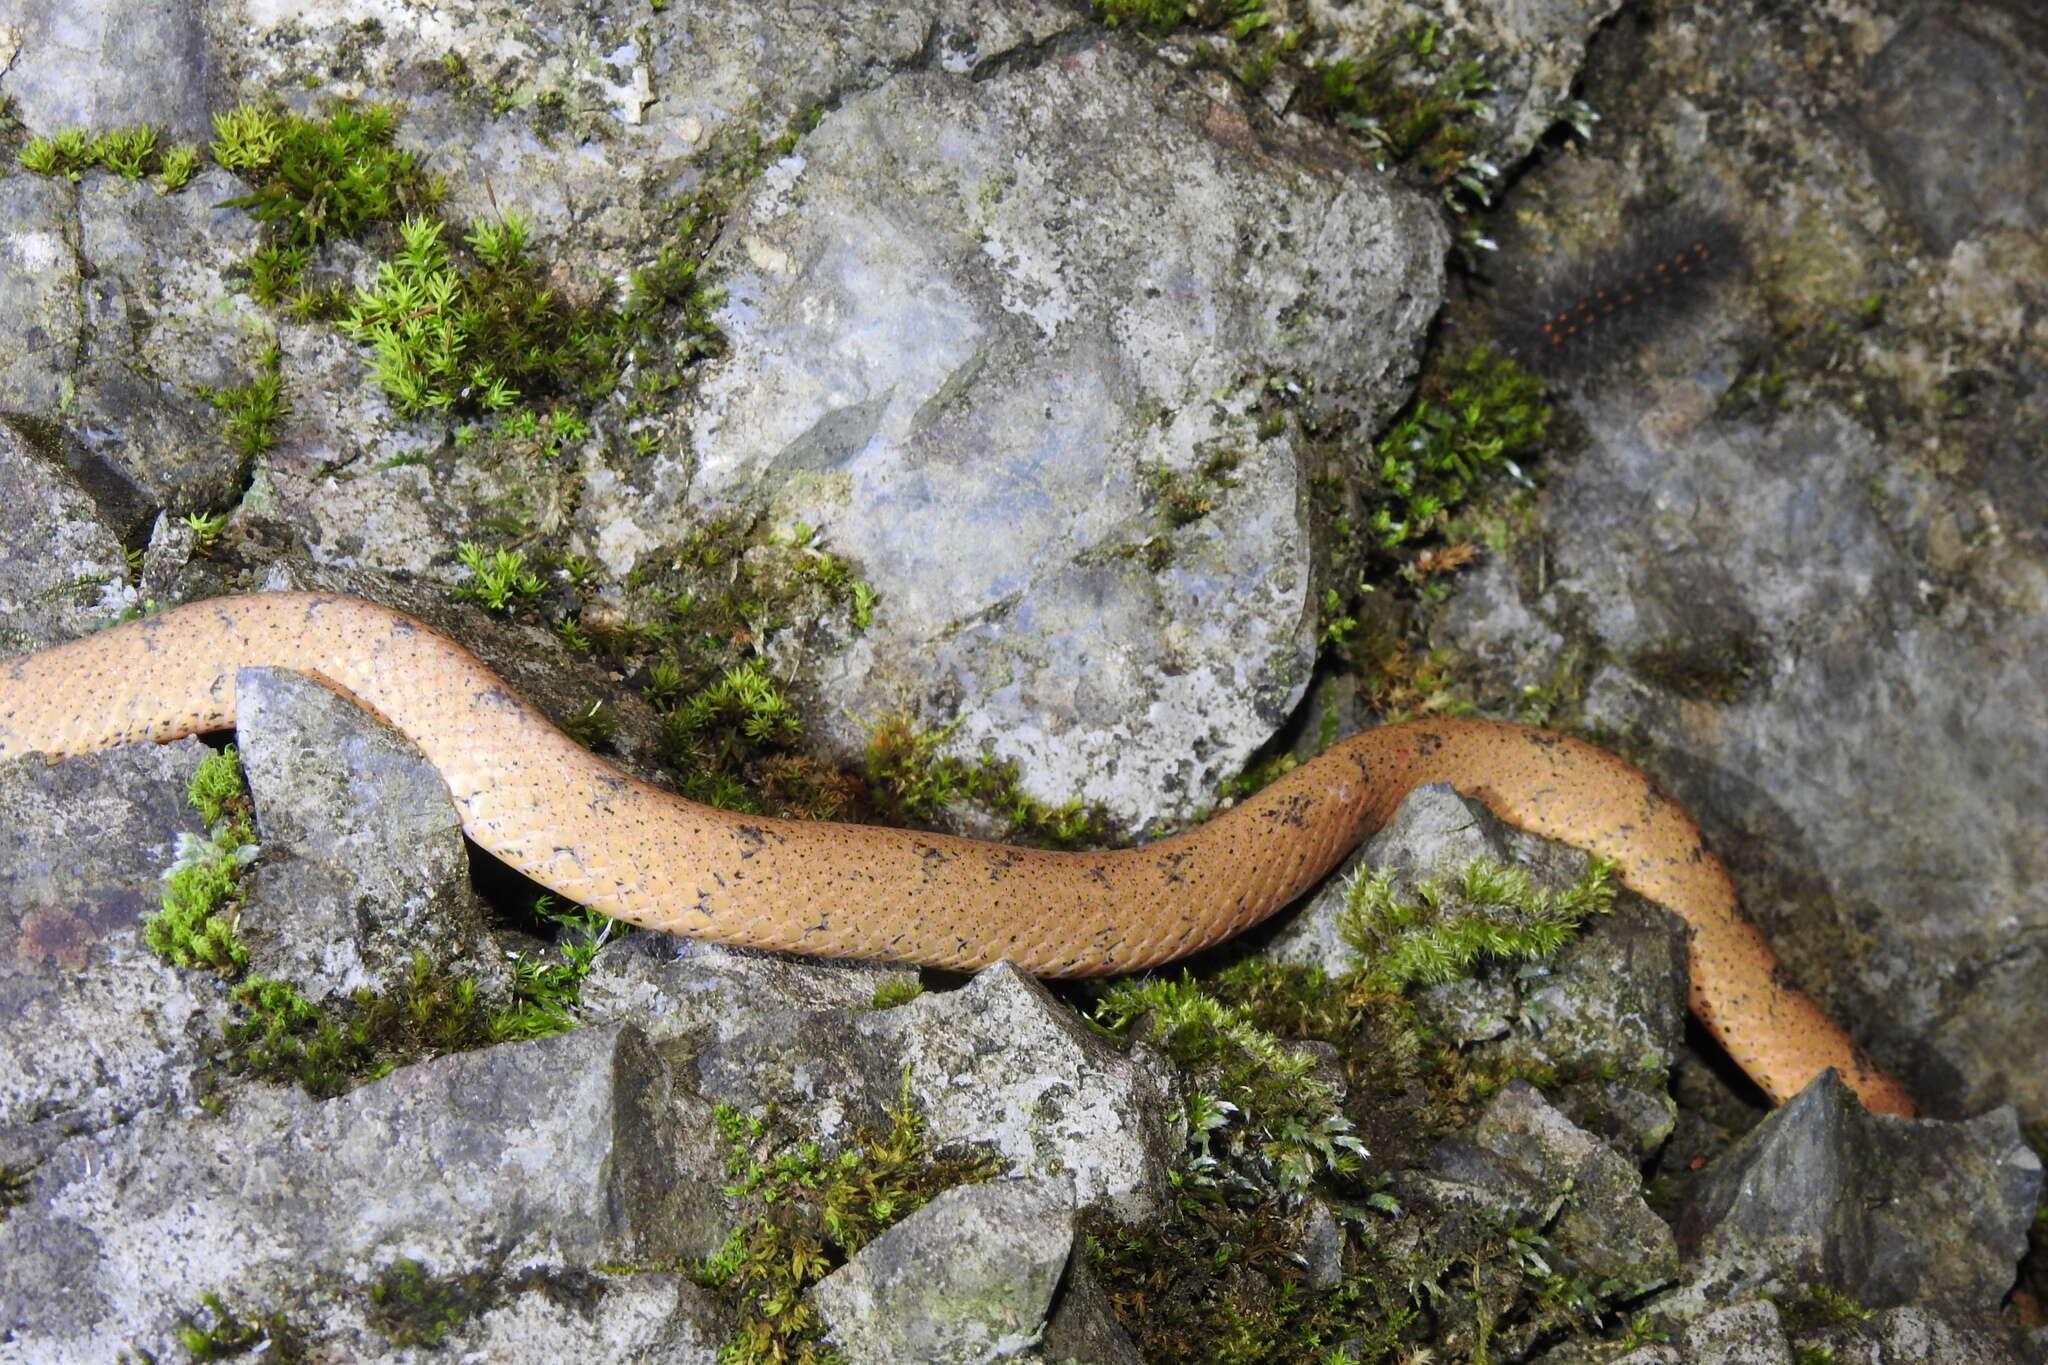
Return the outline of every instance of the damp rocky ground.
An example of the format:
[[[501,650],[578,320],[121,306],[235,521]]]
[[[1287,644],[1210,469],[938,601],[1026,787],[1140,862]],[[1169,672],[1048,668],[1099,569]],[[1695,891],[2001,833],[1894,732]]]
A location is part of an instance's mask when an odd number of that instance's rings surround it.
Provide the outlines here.
[[[0,653],[39,647],[213,593],[302,586],[372,596],[453,632],[586,744],[646,779],[741,810],[917,823],[1072,847],[1144,838],[1186,825],[1355,724],[1468,709],[1586,734],[1642,764],[1695,813],[1792,970],[1921,1097],[1932,1119],[1868,1117],[1829,1076],[1773,1111],[1685,1024],[1682,934],[1575,855],[1505,829],[1451,790],[1425,789],[1312,904],[1185,973],[1081,985],[782,959],[621,931],[493,870],[410,745],[308,677],[245,671],[232,762],[215,736],[0,770],[0,1361],[188,1360],[2034,1362],[2047,1358],[2039,1258],[2044,926],[2042,198],[2048,34],[2030,6],[1019,4],[0,4]],[[1610,317],[1585,300],[1703,253],[1715,268]]]

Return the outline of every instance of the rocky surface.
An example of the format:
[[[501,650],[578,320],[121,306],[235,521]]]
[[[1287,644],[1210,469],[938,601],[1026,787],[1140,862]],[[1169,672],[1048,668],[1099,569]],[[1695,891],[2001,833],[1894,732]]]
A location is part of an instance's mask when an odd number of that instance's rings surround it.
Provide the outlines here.
[[[1584,155],[1549,160],[1523,186],[1497,300],[1512,312],[1533,277],[1627,241],[1626,203],[1664,185],[1688,206],[1732,213],[1747,243],[1748,275],[1709,308],[1581,386],[1572,410],[1586,422],[1587,448],[1548,484],[1544,531],[1470,576],[1437,637],[1515,683],[1558,678],[1570,712],[1615,738],[1697,815],[1787,964],[1820,997],[1866,1026],[1878,1054],[1946,1113],[1967,1114],[2009,1098],[2031,1117],[2048,1111],[2048,1079],[2018,1039],[2042,1036],[2048,891],[2038,831],[2048,719],[2042,688],[2048,577],[2041,424],[2040,219],[2029,213],[2048,125],[2032,90],[2048,59],[2038,12],[1995,3],[1932,11],[1909,5],[1858,5],[1838,14],[1747,5],[1686,7],[1656,24],[1620,23],[1593,52],[1584,94],[1612,116]]]
[[[459,822],[440,776],[409,741],[321,683],[291,670],[243,669],[236,679],[237,742],[254,805],[258,837],[275,850],[252,867],[246,885],[256,906],[289,910],[291,926],[252,912],[242,919],[253,972],[290,980],[313,1002],[365,989],[389,993],[411,975],[418,960],[473,980],[484,1004],[501,1008],[510,995],[510,974],[469,885],[469,861]]]
[[[857,1359],[1322,1359],[1410,1312],[1402,1348],[1577,1363],[2039,1360],[2038,1300],[2007,1299],[2041,1182],[2019,1125],[2048,1116],[2044,980],[2042,340],[2043,26],[2022,3],[1783,5],[1268,6],[1243,32],[1106,30],[1081,5],[443,4],[0,4],[0,653],[52,643],[176,600],[253,587],[339,587],[403,606],[456,633],[558,718],[606,703],[601,744],[637,773],[672,782],[654,678],[582,643],[680,636],[767,664],[806,704],[816,751],[851,753],[884,713],[939,726],[946,753],[1016,759],[1026,791],[1099,802],[1126,832],[1192,813],[1291,717],[1344,613],[1421,585],[1469,699],[1608,737],[1694,809],[1792,968],[1951,1122],[1868,1119],[1826,1078],[1765,1121],[1691,1059],[1682,1031],[1682,937],[1663,912],[1624,900],[1559,955],[1412,992],[1413,1034],[1372,1015],[1347,1039],[1279,1040],[1299,1082],[1283,1123],[1142,1028],[1123,1045],[1007,966],[962,981],[623,937],[596,950],[568,1033],[429,1057],[410,1044],[321,1065],[316,1095],[251,1073],[248,996],[148,953],[141,930],[181,834],[195,740],[0,772],[0,1363],[263,1352],[254,1358],[706,1361],[785,1330],[745,1287],[777,1249],[822,1259],[782,1304]],[[29,135],[152,121],[169,141],[205,142],[211,114],[258,99],[311,115],[352,98],[391,101],[458,227],[526,214],[555,293],[594,306],[673,249],[715,286],[702,325],[673,316],[556,443],[464,434],[473,417],[404,416],[330,317],[256,302],[246,180],[209,163],[181,191],[107,172],[31,175],[14,160]],[[241,921],[256,962],[351,1027],[448,1000],[410,985],[414,951],[493,1011],[590,951],[479,917],[446,797],[413,757],[313,681],[271,674],[247,679],[245,735],[261,840]],[[1441,344],[1484,333],[1676,204],[1722,215],[1746,244],[1740,275],[1555,394],[1583,439],[1447,594],[1422,573],[1358,593],[1317,489],[1376,478],[1372,434],[1407,399],[1442,301]],[[1584,860],[1506,830],[1442,790],[1417,794],[1367,854],[1410,886],[1483,855],[1566,886]],[[1457,159],[1427,175],[1392,152],[1391,115],[1332,112],[1345,71],[1427,90],[1451,68],[1424,49],[1484,59]],[[462,540],[533,549],[546,575],[511,613],[452,604]],[[1258,958],[1340,978],[1316,1009],[1356,1006],[1332,891]],[[286,407],[266,446],[238,447],[211,401],[266,373],[273,344]],[[315,288],[367,286],[390,241],[329,242],[308,267]],[[862,1247],[835,1242],[833,1198],[911,1187]],[[1417,1266],[1435,1297],[1374,1299],[1361,1265]],[[1552,136],[1575,91],[1603,117],[1590,144]],[[709,583],[738,606],[710,627],[674,612]],[[827,573],[859,577],[873,611],[825,610]],[[1442,206],[1513,183],[1495,217],[1453,222]],[[1258,42],[1299,37],[1261,72]]]

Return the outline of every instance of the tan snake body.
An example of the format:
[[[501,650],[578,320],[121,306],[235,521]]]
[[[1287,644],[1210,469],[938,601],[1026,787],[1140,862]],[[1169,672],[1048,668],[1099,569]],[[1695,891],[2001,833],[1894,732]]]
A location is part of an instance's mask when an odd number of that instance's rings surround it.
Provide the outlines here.
[[[1358,733],[1193,831],[1143,847],[1102,853],[1046,852],[908,830],[739,815],[690,802],[623,774],[558,730],[460,645],[412,618],[358,598],[277,592],[199,602],[0,664],[0,760],[38,751],[52,762],[81,752],[232,727],[236,670],[247,665],[281,666],[317,676],[406,734],[440,773],[474,842],[541,884],[601,912],[655,929],[757,948],[973,970],[1004,958],[1038,975],[1081,976],[1132,971],[1177,959],[1243,931],[1310,888],[1421,784],[1446,781],[1516,826],[1614,860],[1622,884],[1680,914],[1688,927],[1693,1011],[1770,1096],[1782,1101],[1832,1065],[1874,1111],[1913,1113],[1912,1102],[1811,999],[1787,984],[1766,941],[1740,911],[1732,883],[1688,816],[1634,766],[1578,740],[1527,727],[1470,719],[1411,722]]]

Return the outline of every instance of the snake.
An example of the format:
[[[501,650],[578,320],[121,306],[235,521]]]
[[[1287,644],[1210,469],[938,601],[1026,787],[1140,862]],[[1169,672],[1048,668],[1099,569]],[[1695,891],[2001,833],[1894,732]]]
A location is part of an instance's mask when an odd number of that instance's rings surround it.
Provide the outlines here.
[[[1683,808],[1634,765],[1590,743],[1538,728],[1468,717],[1409,720],[1355,733],[1187,832],[1135,847],[1096,852],[1046,851],[905,828],[767,817],[701,805],[629,775],[562,732],[457,641],[409,615],[360,598],[318,593],[266,592],[196,601],[0,663],[0,760],[39,753],[48,764],[97,749],[232,729],[238,670],[267,665],[311,675],[405,735],[441,776],[471,841],[537,883],[603,914],[660,931],[750,948],[973,971],[1003,960],[1041,977],[1138,973],[1227,940],[1304,895],[1422,784],[1446,783],[1511,825],[1611,861],[1620,884],[1679,915],[1687,938],[1690,1006],[1712,1037],[1773,1101],[1783,1102],[1832,1067],[1871,1111],[1913,1115],[1914,1102],[1821,1007],[1791,983],[1761,931],[1743,914],[1730,876]]]

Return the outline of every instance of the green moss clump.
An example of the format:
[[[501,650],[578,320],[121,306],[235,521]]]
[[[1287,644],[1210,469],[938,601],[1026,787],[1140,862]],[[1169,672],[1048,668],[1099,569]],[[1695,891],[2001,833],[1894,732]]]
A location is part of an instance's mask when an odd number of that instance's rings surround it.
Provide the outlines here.
[[[159,911],[144,920],[144,939],[151,950],[177,967],[210,969],[232,978],[246,966],[248,956],[236,933],[240,905],[239,874],[256,852],[251,810],[234,745],[201,761],[189,782],[187,797],[209,828],[208,838],[180,834],[174,863],[164,878]]]
[[[1351,881],[1338,927],[1344,942],[1361,957],[1363,981],[1369,989],[1392,992],[1414,985],[1438,984],[1465,975],[1482,957],[1540,959],[1554,954],[1590,915],[1610,911],[1613,899],[1612,864],[1596,858],[1578,883],[1559,894],[1537,887],[1524,869],[1476,858],[1453,878],[1424,880],[1404,895],[1395,891],[1392,873],[1385,868]]]
[[[248,1321],[239,1317],[218,1294],[202,1294],[200,1310],[185,1317],[176,1332],[180,1344],[194,1362],[210,1362],[251,1356],[283,1365],[293,1365],[307,1358],[301,1334],[278,1313]]]
[[[993,1179],[1001,1171],[998,1161],[972,1152],[928,1152],[922,1120],[910,1098],[908,1071],[885,1133],[863,1131],[855,1144],[829,1157],[818,1142],[777,1137],[768,1122],[720,1105],[714,1115],[728,1146],[726,1194],[738,1202],[741,1216],[723,1249],[690,1271],[698,1282],[716,1290],[738,1317],[741,1325],[719,1356],[731,1365],[828,1365],[833,1356],[816,1341],[821,1326],[803,1296],[807,1289],[880,1234],[950,1187]]]
[[[458,559],[471,573],[471,577],[453,590],[457,600],[474,600],[492,612],[506,612],[531,602],[540,596],[545,586],[541,578],[528,567],[526,551],[503,547],[487,553],[478,542],[464,541],[458,546]]]
[[[153,173],[158,177],[158,193],[167,193],[182,187],[198,169],[198,151],[188,146],[162,144],[157,130],[147,122],[89,137],[83,129],[64,129],[52,136],[31,138],[16,155],[17,163],[32,173],[78,180],[86,169],[97,166],[132,181]]]
[[[415,957],[408,978],[387,995],[361,989],[346,1000],[314,1005],[289,983],[256,976],[237,985],[232,995],[242,1014],[224,1026],[230,1071],[298,1085],[319,1099],[338,1095],[409,1063],[510,1040],[536,1038],[573,1028],[578,991],[594,957],[608,937],[612,921],[580,908],[555,909],[550,901],[537,909],[561,930],[554,958],[517,961],[514,1004],[495,1015],[480,1007],[474,982],[437,973],[423,954]]]
[[[396,1347],[438,1347],[451,1330],[480,1314],[496,1300],[482,1274],[435,1277],[418,1261],[401,1257],[369,1286],[370,1309],[368,1315],[371,1327]]]
[[[878,811],[888,823],[931,826],[952,802],[962,800],[978,804],[1007,820],[1010,841],[1067,849],[1100,847],[1115,842],[1115,833],[1104,807],[1077,801],[1052,806],[1021,791],[1016,763],[981,755],[970,761],[939,752],[951,729],[929,730],[899,716],[880,723],[872,732],[865,755],[867,779]]]
[[[1550,953],[1575,921],[1607,903],[1604,873],[1554,897],[1538,893],[1516,869],[1483,863],[1405,899],[1370,877],[1355,894],[1356,938],[1377,955],[1344,977],[1251,959],[1204,979],[1121,983],[1102,995],[1097,1020],[1119,1035],[1145,1036],[1164,1049],[1184,1073],[1189,1153],[1174,1176],[1176,1198],[1162,1221],[1133,1227],[1095,1210],[1084,1219],[1091,1259],[1119,1317],[1148,1359],[1240,1365],[1325,1365],[1338,1342],[1353,1365],[1390,1365],[1412,1359],[1506,1360],[1563,1334],[1592,1335],[1638,1287],[1589,1282],[1556,1269],[1544,1225],[1531,1214],[1499,1215],[1430,1197],[1426,1184],[1395,1197],[1394,1171],[1425,1163],[1438,1140],[1468,1122],[1487,1079],[1421,1023],[1404,991],[1494,953]],[[1298,1257],[1311,1200],[1335,1213],[1340,1231],[1339,1277],[1330,1288],[1310,1289],[1301,1280]],[[1342,1073],[1345,1097],[1340,1105],[1328,1077]]]
[[[1422,378],[1415,398],[1374,445],[1374,485],[1362,493],[1361,513],[1372,542],[1382,553],[1416,542],[1437,531],[1494,476],[1520,472],[1516,460],[1540,449],[1547,438],[1550,415],[1542,382],[1509,357],[1483,344],[1447,357]]]
[[[870,1004],[870,1008],[880,1010],[896,1008],[920,997],[924,992],[924,986],[915,980],[898,979],[885,982],[875,989]]]
[[[324,120],[311,120],[251,104],[213,117],[216,138],[210,149],[216,162],[251,184],[251,193],[226,202],[247,209],[266,226],[273,242],[306,249],[332,237],[352,237],[367,227],[425,209],[442,196],[442,182],[427,173],[416,156],[395,146],[396,113],[387,106],[338,107]]]
[[[582,981],[587,977],[597,952],[614,936],[633,932],[635,927],[574,904],[558,904],[552,896],[540,895],[531,907],[536,916],[555,930],[552,953],[546,956],[520,954],[515,957],[515,1004],[491,1022],[492,1038],[504,1040],[539,1038],[574,1028]]]
[[[1196,1148],[1188,1169],[1199,1176],[1217,1175],[1226,1169],[1218,1143],[1227,1143],[1239,1166],[1250,1161],[1278,1190],[1300,1195],[1319,1177],[1348,1177],[1357,1174],[1367,1153],[1327,1082],[1317,1074],[1317,1057],[1261,1028],[1243,1011],[1205,990],[1185,972],[1179,978],[1120,982],[1106,990],[1095,1009],[1096,1022],[1124,1038],[1142,1021],[1147,1035],[1195,1080],[1186,1114]]]
[[[246,458],[252,458],[270,449],[274,444],[276,427],[286,413],[282,385],[282,352],[274,343],[259,356],[256,376],[245,384],[218,390],[201,389],[198,394],[226,414],[225,433],[238,452]]]

